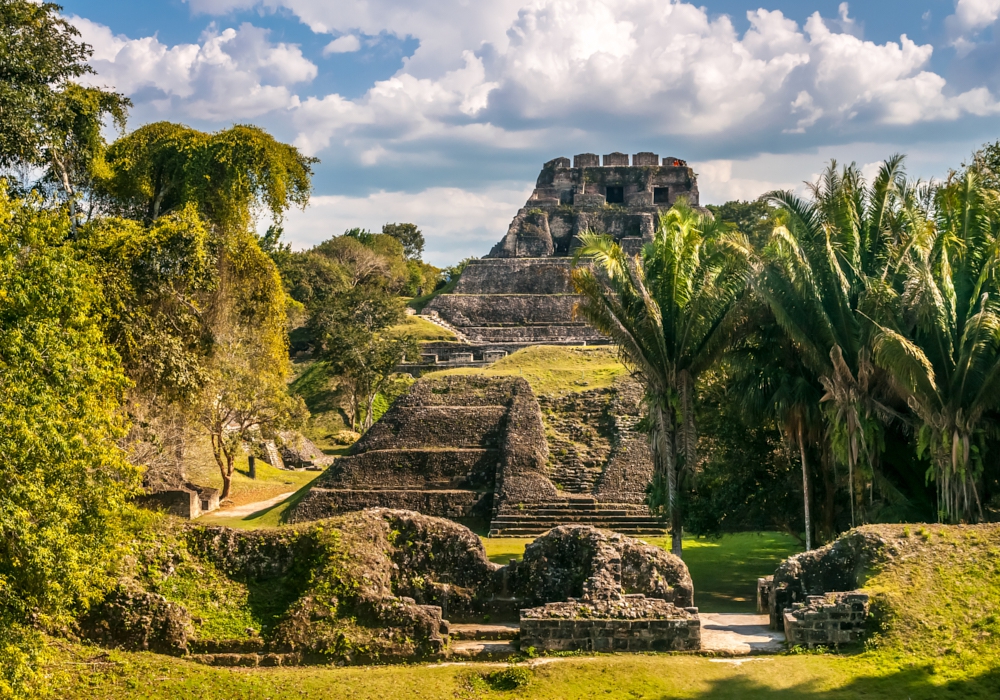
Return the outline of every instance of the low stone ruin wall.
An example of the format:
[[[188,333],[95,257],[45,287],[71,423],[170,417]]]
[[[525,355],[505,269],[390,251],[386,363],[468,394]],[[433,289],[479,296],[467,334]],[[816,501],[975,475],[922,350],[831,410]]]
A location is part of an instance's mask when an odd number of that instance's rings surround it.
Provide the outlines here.
[[[520,643],[522,651],[532,647],[539,650],[554,651],[625,651],[634,652],[699,650],[701,645],[700,621],[696,608],[681,609],[663,600],[637,595],[627,595],[618,600],[584,602],[575,600],[553,603],[522,611],[520,621]]]
[[[864,636],[870,605],[869,595],[861,592],[854,591],[828,594],[824,596],[808,596],[806,603],[796,603],[783,612],[783,625],[787,642],[792,645],[805,645],[809,647],[824,646],[834,647],[860,641]]]
[[[780,630],[784,625],[784,612],[796,603],[804,603],[812,596],[821,596],[833,592],[845,592],[854,591],[863,586],[868,571],[876,564],[892,554],[891,544],[873,529],[859,528],[851,531],[829,545],[791,557],[780,565],[772,578],[768,591],[768,609],[771,629]]]
[[[463,332],[475,342],[492,346],[497,345],[531,345],[536,344],[557,345],[606,344],[607,340],[584,322],[574,323],[567,322],[558,324],[503,326],[471,326],[463,328]]]

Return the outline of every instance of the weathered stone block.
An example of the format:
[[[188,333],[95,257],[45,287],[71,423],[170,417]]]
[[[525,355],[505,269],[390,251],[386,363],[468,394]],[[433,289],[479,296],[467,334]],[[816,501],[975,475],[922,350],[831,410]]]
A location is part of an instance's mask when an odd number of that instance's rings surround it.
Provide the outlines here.
[[[600,159],[597,154],[589,153],[575,155],[573,159],[573,168],[596,167],[600,167]]]

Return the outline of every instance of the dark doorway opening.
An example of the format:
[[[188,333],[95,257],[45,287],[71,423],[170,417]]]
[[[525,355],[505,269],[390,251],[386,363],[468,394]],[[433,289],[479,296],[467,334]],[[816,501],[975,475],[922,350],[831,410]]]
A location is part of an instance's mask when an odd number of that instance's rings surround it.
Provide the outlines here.
[[[606,202],[609,204],[624,204],[624,186],[608,186],[606,189]]]
[[[654,187],[653,194],[653,204],[669,204],[669,187]]]

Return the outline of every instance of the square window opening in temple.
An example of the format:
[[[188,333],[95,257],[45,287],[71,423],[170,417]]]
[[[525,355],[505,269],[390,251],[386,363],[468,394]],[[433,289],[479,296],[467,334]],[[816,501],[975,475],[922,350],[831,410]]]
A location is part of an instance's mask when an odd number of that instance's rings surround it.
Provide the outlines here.
[[[609,204],[625,204],[624,191],[624,186],[606,186],[606,202]]]
[[[669,187],[654,187],[653,192],[653,203],[657,205],[662,204],[664,205],[669,204]]]

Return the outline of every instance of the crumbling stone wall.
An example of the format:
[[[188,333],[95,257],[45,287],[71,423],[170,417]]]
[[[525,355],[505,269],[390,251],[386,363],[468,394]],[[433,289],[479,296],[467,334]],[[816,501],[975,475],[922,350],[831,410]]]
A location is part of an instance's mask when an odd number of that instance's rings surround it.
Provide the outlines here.
[[[783,626],[786,640],[790,645],[823,646],[833,647],[861,641],[865,633],[870,606],[870,597],[861,591],[849,591],[816,596],[808,596],[805,602],[797,602],[783,612]]]
[[[573,320],[573,311],[580,298],[574,294],[520,294],[507,293],[500,295],[447,294],[439,296],[432,301],[428,308],[436,311],[451,323],[463,329],[473,327],[536,324],[562,324]]]
[[[621,600],[588,602],[576,601],[553,603],[522,611],[520,622],[520,649],[532,648],[551,651],[619,651],[636,652],[665,651],[691,651],[700,649],[701,641],[700,618],[694,610],[685,610],[665,601],[640,595],[626,595]]]
[[[170,602],[161,595],[141,590],[129,581],[116,587],[99,603],[88,611],[80,622],[81,633],[87,638],[104,645],[134,651],[150,651],[164,654],[179,655],[186,654],[193,631],[191,616],[183,606]]]
[[[875,565],[893,554],[893,544],[875,530],[860,528],[851,531],[829,545],[791,557],[783,562],[776,571],[770,585],[768,604],[771,629],[782,629],[784,622],[783,613],[795,603],[805,602],[809,596],[823,595],[827,593],[853,591],[863,586],[867,573]]]
[[[462,295],[522,294],[550,295],[575,294],[571,278],[571,261],[567,258],[554,258],[546,260],[512,259],[487,259],[470,261],[462,273],[453,294]]]
[[[535,605],[574,598],[589,600],[619,599],[626,594],[639,594],[664,600],[682,608],[693,606],[693,583],[683,561],[669,553],[638,540],[582,525],[556,527],[526,547],[523,561],[513,566],[512,577],[514,594],[528,604]]]
[[[446,489],[469,489],[478,490],[491,489],[502,456],[498,446],[494,448],[452,448],[437,450],[403,449],[399,450],[376,450],[358,453],[351,459],[337,460],[330,468],[331,478],[344,488],[364,489],[371,484],[377,484],[386,489],[419,489],[429,485]]]
[[[488,523],[493,511],[493,494],[461,489],[436,490],[412,489],[380,489],[368,488],[330,489],[314,486],[303,500],[296,504],[289,518],[289,522],[302,523],[323,519],[335,514],[346,513],[373,508],[404,509],[459,521],[475,520]]]
[[[604,648],[604,642],[583,639],[632,639],[620,649],[677,649],[684,629],[691,629],[692,610],[674,610],[691,599],[690,580],[683,562],[654,547],[584,527],[566,528],[538,542],[525,563],[502,567],[489,561],[479,536],[452,521],[400,510],[374,509],[352,513],[303,527],[256,531],[188,526],[150,548],[155,554],[136,562],[113,592],[80,623],[80,633],[103,644],[178,654],[197,654],[201,662],[228,665],[276,665],[337,661],[363,663],[389,659],[441,657],[447,653],[449,622],[481,621],[484,615],[514,619],[522,608],[566,601],[614,621],[608,631],[575,629],[570,636],[580,640],[580,648]],[[185,606],[147,590],[168,583],[179,561],[186,569],[212,566],[223,576],[248,585],[277,580],[294,597],[272,626],[246,639],[201,638]],[[581,600],[569,600],[567,586],[552,586],[548,579],[581,582]],[[645,619],[661,621],[651,625],[640,624]]]
[[[611,534],[585,526],[564,526],[552,530],[528,546],[522,564],[512,564],[515,594],[526,603],[538,606],[521,611],[521,646],[548,650],[649,651],[700,649],[700,622],[693,604],[693,586],[686,565],[678,558],[660,549],[618,534]]]

